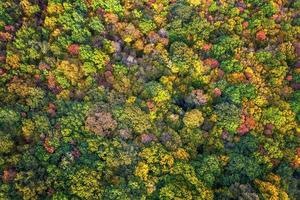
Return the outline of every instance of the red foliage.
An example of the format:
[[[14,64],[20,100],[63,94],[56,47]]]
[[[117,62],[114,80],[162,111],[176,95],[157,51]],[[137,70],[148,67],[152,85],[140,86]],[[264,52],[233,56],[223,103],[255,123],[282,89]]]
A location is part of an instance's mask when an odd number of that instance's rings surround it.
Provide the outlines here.
[[[71,152],[71,153],[74,158],[79,158],[81,154],[79,150],[76,148]]]
[[[212,46],[212,44],[204,44],[202,49],[206,52],[210,50]]]
[[[50,89],[54,89],[56,86],[56,81],[54,76],[51,75],[47,77],[48,83],[48,88]]]
[[[296,150],[297,152],[297,156],[299,156],[300,158],[300,148],[299,146]]]
[[[258,31],[256,34],[256,39],[260,41],[264,41],[266,39],[266,35],[264,31]]]
[[[40,80],[41,76],[39,74],[35,74],[34,77],[34,78],[36,81]]]
[[[46,138],[43,145],[47,152],[51,154],[54,153],[55,149],[54,147],[50,146],[49,141],[49,140],[50,139]]]
[[[238,8],[241,14],[242,13],[243,13],[245,9],[242,7],[238,7]]]
[[[250,73],[246,72],[244,74],[247,79],[247,80],[251,80],[252,76]]]
[[[228,140],[229,135],[228,131],[224,130],[223,129],[222,135],[222,139],[226,140],[227,138]]]
[[[6,32],[0,32],[0,41],[6,42],[11,40],[12,39],[12,35],[10,33]]]
[[[53,103],[49,103],[48,106],[48,110],[47,110],[51,117],[54,117],[56,114],[56,107]]]
[[[267,124],[265,128],[268,129],[273,130],[274,126],[275,125],[268,123],[270,124]]]
[[[158,34],[156,32],[152,31],[150,33],[149,31],[148,37],[151,43],[157,43],[158,42],[160,38]]]
[[[250,24],[246,21],[242,23],[243,28],[247,28],[249,25]]]
[[[288,75],[286,78],[287,81],[292,81],[293,80],[293,76],[292,75]]]
[[[208,17],[207,15],[207,21],[211,22],[215,21],[214,20],[213,16],[209,15]]]
[[[107,71],[104,73],[105,79],[109,84],[113,84],[114,80],[114,77],[111,71]]]
[[[47,195],[50,196],[52,196],[55,192],[55,191],[53,188],[49,188],[47,191]]]
[[[5,31],[10,32],[14,32],[15,30],[14,26],[10,25],[7,25],[4,27]]]
[[[249,132],[249,128],[245,125],[247,124],[241,124],[239,128],[238,127],[237,131],[241,136],[244,135]]]
[[[0,62],[5,62],[6,58],[4,55],[0,55]]]
[[[25,112],[21,112],[21,116],[25,118],[27,115]]]
[[[237,132],[241,135],[243,135],[249,132],[250,130],[255,128],[256,123],[253,117],[249,116],[248,116],[245,114],[243,114],[242,117],[242,123],[238,129],[237,128]]]
[[[193,90],[192,93],[193,98],[196,104],[198,104],[202,105],[206,104],[208,100],[208,96],[204,94],[203,90],[197,89],[198,90]]]
[[[104,9],[100,8],[99,7],[96,11],[97,14],[102,16],[102,15],[106,14],[105,13]]]
[[[216,97],[222,96],[221,95],[222,93],[220,89],[219,88],[215,88],[213,92]]]
[[[260,144],[259,147],[259,152],[263,155],[267,155],[267,152],[263,145]]]
[[[267,124],[265,127],[264,134],[267,136],[271,136],[273,134],[273,130],[274,126],[273,124]]]
[[[59,130],[61,128],[61,124],[60,123],[56,123],[54,126],[54,128]]]
[[[80,50],[80,46],[77,44],[71,44],[68,48],[68,52],[73,55],[78,55]]]
[[[215,68],[219,67],[219,63],[216,59],[210,58],[208,58],[204,60],[204,62],[205,64],[210,66],[211,68]]]
[[[111,114],[112,113],[104,112],[97,112],[92,115],[88,116],[85,122],[85,125],[88,130],[96,134],[96,135],[105,136],[111,135],[116,128],[117,126],[117,121],[114,120]]]
[[[296,52],[297,56],[300,56],[300,42],[295,43],[294,45]]]
[[[156,141],[157,139],[155,135],[151,134],[142,134],[141,137],[141,142],[144,143],[148,143],[152,141]]]
[[[39,69],[42,70],[47,70],[45,69],[49,70],[50,68],[50,66],[44,63],[42,63],[39,65]]]
[[[147,106],[150,111],[153,111],[155,108],[155,106],[153,102],[151,101],[147,101]]]
[[[265,128],[264,133],[266,136],[271,136],[272,134],[272,130],[268,129],[266,129]]]
[[[147,4],[149,7],[157,1],[155,0],[148,0]]]
[[[295,90],[300,90],[300,84],[298,83],[294,83],[290,85],[292,86],[291,87]]]
[[[219,69],[218,72],[218,77],[221,78],[224,76],[225,72],[223,70]]]
[[[6,72],[6,70],[2,68],[0,68],[0,76],[4,75]]]
[[[13,180],[16,175],[16,171],[12,169],[7,169],[3,171],[3,175],[2,178],[3,182],[9,182]]]

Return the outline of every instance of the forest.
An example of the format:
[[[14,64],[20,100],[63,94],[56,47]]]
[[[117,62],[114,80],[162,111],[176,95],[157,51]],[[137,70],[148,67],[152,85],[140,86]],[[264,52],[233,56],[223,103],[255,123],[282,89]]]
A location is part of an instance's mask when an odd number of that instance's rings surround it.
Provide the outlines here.
[[[0,0],[0,200],[300,200],[300,0]]]

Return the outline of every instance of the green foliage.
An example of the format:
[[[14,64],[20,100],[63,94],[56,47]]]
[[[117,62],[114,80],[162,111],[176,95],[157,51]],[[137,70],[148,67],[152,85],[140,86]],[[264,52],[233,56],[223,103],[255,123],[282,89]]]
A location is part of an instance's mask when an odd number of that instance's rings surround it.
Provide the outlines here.
[[[94,17],[95,18],[92,18],[89,24],[89,27],[94,31],[97,33],[103,33],[105,31],[105,27],[104,26],[98,18]]]
[[[243,67],[239,64],[238,60],[232,59],[234,60],[227,60],[222,62],[221,64],[221,68],[227,73],[235,72],[239,72],[243,70]]]
[[[202,115],[202,112],[198,110],[195,109],[190,111],[186,113],[185,114],[185,115],[183,119],[183,121],[186,127],[191,128],[196,128],[203,124],[204,119]]]
[[[212,155],[213,156],[207,156],[200,159],[194,164],[195,166],[194,167],[198,178],[204,182],[207,186],[212,187],[213,185],[216,181],[218,177],[219,175],[220,177],[222,170],[221,172],[222,167],[220,162],[218,158],[217,157]]]
[[[300,1],[299,0],[295,0],[297,1],[293,2],[292,6],[294,7],[292,8],[299,9],[300,7]]]
[[[114,111],[114,115],[119,122],[123,122],[125,126],[125,127],[132,128],[136,133],[140,134],[146,131],[151,128],[151,125],[150,120],[148,115],[139,108],[134,106],[127,106],[123,108],[120,107],[115,110]]]
[[[228,131],[232,133],[234,133],[238,127],[240,123],[240,109],[233,104],[226,103],[222,103],[217,105],[216,106],[216,113],[218,117],[218,119],[217,123],[222,127]]]
[[[147,20],[145,20],[141,22],[140,21],[139,26],[140,28],[143,33],[145,34],[149,33],[149,32],[154,30],[156,27],[155,23],[151,22],[153,21]]]
[[[85,45],[81,45],[83,46],[80,46],[80,59],[84,62],[83,65],[83,70],[86,75],[94,74],[99,71],[103,71],[105,64],[109,61],[109,57],[103,52],[101,50],[95,49],[94,50],[89,46]]]
[[[0,154],[7,153],[11,152],[13,150],[14,144],[13,140],[12,139],[9,135],[6,135],[2,132],[0,132],[0,143],[1,147],[0,150]]]
[[[291,106],[293,110],[296,115],[297,119],[300,120],[300,105],[296,102],[299,102],[300,100],[300,91],[296,91],[293,95],[293,101],[291,102]]]
[[[234,50],[238,48],[243,46],[243,42],[240,38],[236,36],[232,37],[227,36],[223,36],[219,38],[217,44],[213,45],[211,52],[211,56],[219,60],[222,60],[230,57],[234,52]]]
[[[300,151],[299,123],[300,115],[300,84],[299,57],[300,53],[299,0],[291,1],[232,0],[224,1],[190,0],[62,0],[35,1],[30,0],[6,0],[0,2],[0,199],[26,200],[51,199],[57,200],[102,199],[132,200],[173,199],[204,200],[221,199],[269,199],[273,200],[300,199],[299,185]]]
[[[279,61],[273,56],[271,52],[263,51],[256,53],[256,58],[259,62],[267,65],[271,67],[278,67],[276,66],[280,65]]]
[[[286,121],[282,111],[280,111],[280,109],[276,107],[270,107],[265,110],[264,111],[262,115],[263,120],[265,124],[269,123],[273,124],[277,127],[280,127],[284,125]]]
[[[99,172],[86,168],[82,168],[73,175],[70,178],[70,187],[71,193],[75,195],[80,198],[97,199],[101,199],[102,195],[102,190],[103,190],[101,186],[101,175]]]
[[[123,11],[123,8],[121,4],[120,0],[94,0],[92,4],[93,9],[102,8],[106,11],[109,12],[111,12],[122,15]]]
[[[146,97],[147,98],[153,99],[153,101],[159,103],[168,101],[170,99],[170,95],[169,93],[160,83],[156,82],[150,82],[145,85],[145,88],[142,95]]]
[[[15,111],[11,109],[5,108],[1,108],[0,111],[0,127],[3,128],[7,127],[8,128],[12,126],[15,126],[16,124],[20,119],[20,114]]]
[[[228,165],[225,169],[229,175],[225,177],[222,178],[225,185],[230,185],[238,181],[242,183],[246,183],[247,182],[252,181],[257,178],[259,178],[265,174],[265,170],[264,168],[259,161],[254,158],[248,157],[241,155],[235,154],[230,156],[230,160]]]
[[[249,84],[242,84],[240,85],[227,87],[224,92],[224,95],[232,102],[236,104],[241,104],[243,99],[245,98],[250,99],[254,99],[256,96],[256,90],[254,86]]]
[[[170,52],[172,56],[172,64],[170,67],[172,72],[175,73],[185,74],[188,73],[189,69],[192,65],[192,60],[195,56],[193,52],[185,43],[181,42],[174,42],[170,47]]]

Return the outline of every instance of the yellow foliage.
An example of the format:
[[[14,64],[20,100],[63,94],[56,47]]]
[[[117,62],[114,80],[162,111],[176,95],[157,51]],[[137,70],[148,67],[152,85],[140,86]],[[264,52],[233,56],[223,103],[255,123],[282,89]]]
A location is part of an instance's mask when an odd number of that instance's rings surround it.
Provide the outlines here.
[[[192,5],[197,6],[201,4],[202,2],[203,4],[203,0],[188,0],[188,2]]]
[[[58,94],[56,96],[57,99],[69,100],[70,98],[70,91],[68,90],[63,90]]]
[[[179,91],[183,93],[186,93],[187,89],[187,85],[183,84],[182,84],[178,86]]]
[[[72,85],[76,85],[78,82],[81,77],[82,79],[83,74],[79,66],[70,62],[66,60],[62,60],[58,65],[56,69],[57,71],[63,73],[64,76],[70,81],[71,81]]]
[[[225,155],[221,155],[220,158],[221,161],[224,166],[227,165],[227,164],[229,160],[229,156]]]
[[[271,174],[268,174],[266,179],[271,182],[278,186],[280,185],[280,183],[281,177],[273,173],[269,173]]]
[[[268,101],[265,96],[261,95],[258,95],[254,100],[254,102],[256,105],[261,107],[267,105],[268,103]]]
[[[62,5],[61,4],[53,3],[49,3],[47,7],[47,12],[50,14],[61,14],[64,10]]]
[[[134,43],[134,47],[138,50],[143,50],[144,48],[144,44],[143,40],[139,39]]]
[[[135,174],[134,172],[135,176],[141,177],[140,178],[145,181],[149,180],[148,179],[148,176],[149,168],[147,164],[143,162],[139,162],[135,170]]]
[[[218,118],[219,117],[215,114],[212,114],[210,118],[210,121],[215,122],[217,122]]]
[[[20,4],[26,17],[23,18],[26,19],[31,19],[32,16],[36,13],[40,11],[40,9],[38,5],[33,3],[29,3],[31,2],[28,0],[21,0]],[[27,17],[29,18],[26,18]]]
[[[170,155],[166,155],[168,154],[162,156],[160,161],[160,165],[168,165],[168,167],[169,167],[173,166],[174,162],[174,160],[172,156]]]
[[[203,73],[209,70],[209,67],[205,67],[202,62],[203,61],[197,60],[196,61],[195,59],[194,64],[193,66],[195,71],[193,72],[193,76],[194,78],[198,77],[202,77],[200,76],[203,75]]]
[[[159,26],[161,26],[165,25],[166,21],[166,18],[160,15],[155,15],[154,18],[155,23]]]
[[[176,76],[162,76],[160,80],[164,85],[167,89],[168,91],[172,91],[173,89],[173,83],[176,78]]]
[[[131,104],[132,104],[136,101],[136,97],[135,96],[131,96],[127,99],[126,103]]]
[[[154,102],[159,103],[157,104],[168,101],[171,97],[169,93],[168,92],[164,90],[160,90],[157,95],[158,96],[156,96],[153,98]]]
[[[124,37],[124,41],[127,43],[128,43],[132,42],[133,38],[132,37],[128,35],[129,36]]]
[[[300,156],[296,155],[293,161],[293,167],[295,168],[299,168],[300,166]]]
[[[30,120],[26,120],[22,127],[22,134],[24,138],[30,138],[30,135],[31,137],[34,131],[34,123]]]
[[[157,117],[157,116],[156,112],[152,111],[150,111],[149,117],[151,121],[151,122],[155,122],[154,121]]]
[[[17,54],[13,54],[11,55],[7,55],[6,59],[6,63],[14,69],[19,67],[20,58]]]
[[[174,157],[178,159],[184,160],[188,160],[190,156],[189,155],[185,150],[186,149],[180,148],[179,147],[175,153],[174,152]]]
[[[55,28],[56,24],[56,18],[54,17],[49,17],[47,15],[44,21],[44,26],[50,29],[51,30],[53,30]]]
[[[196,109],[195,109],[193,110],[192,110],[186,113],[183,119],[184,124],[189,128],[195,128],[201,125],[202,125],[202,124],[204,120],[203,115],[202,117],[202,112]]]
[[[130,88],[130,79],[129,79],[126,77],[122,77],[122,78],[113,82],[113,86],[115,90],[116,89],[118,92],[123,93],[127,93]]]
[[[56,29],[52,32],[51,36],[56,37],[60,35],[61,33],[60,29]]]
[[[155,182],[148,182],[147,184],[146,182],[147,193],[149,194],[153,193],[156,189],[156,187]]]
[[[289,200],[289,198],[286,192],[283,190],[279,188],[272,184],[273,183],[263,181],[256,179],[254,182],[257,186],[259,190],[264,198],[264,199],[273,200]]]

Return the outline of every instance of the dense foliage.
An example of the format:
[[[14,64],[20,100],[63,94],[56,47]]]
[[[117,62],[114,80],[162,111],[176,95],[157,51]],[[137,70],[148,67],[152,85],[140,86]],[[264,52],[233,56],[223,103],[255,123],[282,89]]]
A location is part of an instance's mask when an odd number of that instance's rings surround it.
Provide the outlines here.
[[[116,200],[147,199],[222,200],[228,199],[251,200],[300,200],[300,81],[300,0],[0,0],[0,199],[24,200],[111,199]]]

